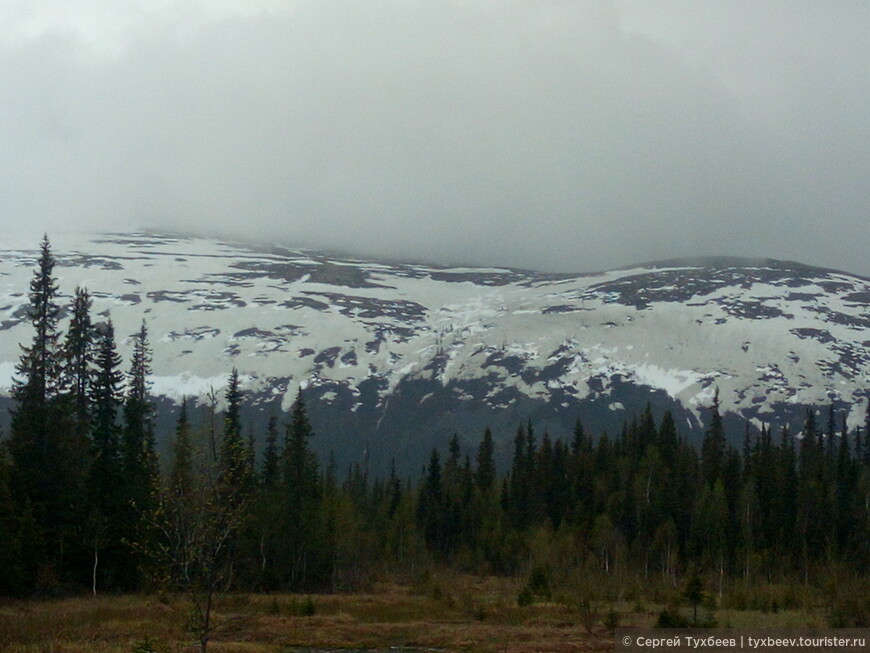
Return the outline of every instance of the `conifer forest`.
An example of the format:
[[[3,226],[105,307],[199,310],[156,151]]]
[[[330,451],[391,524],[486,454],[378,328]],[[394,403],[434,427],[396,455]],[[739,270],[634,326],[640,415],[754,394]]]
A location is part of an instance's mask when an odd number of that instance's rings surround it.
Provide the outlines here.
[[[463,573],[524,578],[520,604],[580,589],[592,577],[599,587],[684,587],[688,579],[700,577],[711,596],[740,584],[788,584],[820,587],[834,570],[841,577],[864,580],[870,567],[870,418],[851,431],[833,406],[808,410],[801,434],[773,424],[735,436],[724,432],[717,399],[709,406],[710,422],[700,449],[685,442],[670,413],[655,416],[649,408],[626,422],[620,434],[591,433],[578,421],[570,441],[554,440],[530,421],[516,425],[510,469],[496,467],[493,432],[480,432],[477,448],[463,450],[456,435],[419,464],[418,478],[372,477],[363,460],[346,470],[315,456],[310,443],[318,437],[309,420],[302,388],[290,413],[272,415],[262,434],[244,423],[241,408],[245,396],[232,369],[224,397],[210,405],[207,419],[193,419],[186,402],[178,406],[168,455],[157,457],[154,408],[148,393],[152,346],[145,321],[136,335],[131,360],[120,359],[111,318],[91,316],[89,290],[77,287],[71,306],[59,306],[52,251],[46,238],[29,290],[33,340],[23,344],[13,392],[14,406],[10,432],[3,434],[0,472],[0,595],[19,597],[166,591],[192,594],[206,627],[214,592],[355,592],[383,574],[414,574],[444,566]],[[867,625],[866,605],[846,625]]]

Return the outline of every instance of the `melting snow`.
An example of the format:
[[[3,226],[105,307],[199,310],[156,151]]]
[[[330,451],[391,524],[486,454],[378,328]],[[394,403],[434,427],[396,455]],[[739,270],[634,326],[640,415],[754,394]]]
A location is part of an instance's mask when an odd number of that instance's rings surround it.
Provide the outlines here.
[[[123,235],[91,237],[53,234],[54,252],[66,262],[55,269],[66,298],[81,283],[95,292],[94,315],[112,314],[123,355],[129,357],[130,338],[145,316],[155,348],[153,391],[176,399],[224,389],[228,371],[236,365],[247,379],[310,379],[340,383],[353,392],[364,377],[385,379],[384,399],[404,377],[432,376],[434,366],[442,383],[498,376],[497,384],[530,396],[544,396],[570,386],[579,399],[589,394],[588,378],[601,377],[601,394],[608,395],[614,374],[666,391],[697,411],[710,403],[716,385],[727,404],[750,409],[756,397],[805,403],[825,401],[829,390],[837,389],[844,401],[857,402],[870,376],[870,345],[866,344],[866,308],[842,299],[851,293],[870,292],[869,281],[846,275],[802,272],[801,285],[793,290],[771,281],[720,283],[701,288],[691,302],[655,301],[643,311],[606,285],[631,277],[694,269],[690,267],[635,268],[559,280],[506,270],[440,269],[350,261],[329,261],[382,287],[327,282],[312,271],[325,262],[309,253],[266,254],[214,240]],[[30,325],[12,323],[14,312],[27,301],[26,293],[37,251],[36,242],[23,250],[4,251],[0,259],[4,290],[0,345],[0,391],[7,392],[20,351],[17,343],[30,341]],[[494,351],[518,358],[520,371],[483,364]],[[762,306],[760,318],[736,317],[727,311],[742,305]],[[819,360],[854,366],[850,377],[816,365]],[[275,272],[285,265],[305,270],[294,282],[285,281]],[[504,275],[502,286],[475,283],[476,275]],[[268,337],[232,338],[255,324]],[[319,355],[335,346],[342,349],[331,365]],[[139,305],[121,299],[132,291],[130,280],[135,280]],[[206,314],[192,310],[206,299],[210,307],[224,309]],[[341,353],[355,351],[357,365],[341,363]],[[413,319],[400,308],[414,301]],[[286,391],[285,400],[292,403],[295,387]],[[542,313],[557,304],[567,310]],[[834,281],[846,290],[829,290]],[[464,275],[442,282],[443,275]]]

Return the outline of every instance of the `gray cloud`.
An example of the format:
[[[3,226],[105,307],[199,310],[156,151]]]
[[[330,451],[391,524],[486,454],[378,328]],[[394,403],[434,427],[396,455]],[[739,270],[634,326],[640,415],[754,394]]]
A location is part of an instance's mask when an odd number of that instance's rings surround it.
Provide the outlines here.
[[[52,2],[42,2],[39,15],[13,22],[0,43],[0,221],[34,230],[169,228],[409,259],[521,266],[554,270],[588,270],[659,258],[713,253],[788,258],[870,274],[867,208],[870,204],[870,89],[867,3],[725,3],[573,2],[565,0],[478,2],[316,1],[233,5],[205,14],[207,3],[165,2],[161,10],[120,15],[105,10],[111,3],[88,2],[87,22],[52,12]]]

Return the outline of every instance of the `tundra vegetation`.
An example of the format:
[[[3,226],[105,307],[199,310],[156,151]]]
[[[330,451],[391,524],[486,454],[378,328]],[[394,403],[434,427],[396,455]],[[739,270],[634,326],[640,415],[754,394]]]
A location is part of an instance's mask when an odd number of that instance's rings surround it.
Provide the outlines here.
[[[494,435],[487,429],[471,447],[455,433],[441,450],[433,450],[418,479],[372,478],[363,461],[340,473],[332,461],[319,461],[309,445],[314,435],[301,388],[289,416],[272,416],[263,434],[245,426],[240,409],[244,398],[236,371],[231,371],[221,413],[213,396],[204,423],[192,423],[185,402],[179,407],[170,453],[162,469],[155,450],[154,409],[148,396],[151,350],[146,323],[133,335],[130,367],[123,371],[111,318],[94,321],[87,289],[76,289],[71,306],[60,306],[50,245],[45,239],[29,291],[33,342],[23,347],[12,395],[15,403],[10,432],[0,451],[0,596],[0,648],[11,651],[169,651],[186,642],[200,651],[273,651],[315,646],[371,648],[399,645],[482,651],[611,649],[608,633],[621,624],[870,627],[870,418],[852,431],[834,408],[808,410],[802,433],[747,425],[741,449],[728,443],[716,397],[700,451],[683,440],[669,412],[656,418],[649,407],[614,434],[590,434],[578,420],[570,441],[553,440],[529,421],[516,427],[510,469],[496,469]]]

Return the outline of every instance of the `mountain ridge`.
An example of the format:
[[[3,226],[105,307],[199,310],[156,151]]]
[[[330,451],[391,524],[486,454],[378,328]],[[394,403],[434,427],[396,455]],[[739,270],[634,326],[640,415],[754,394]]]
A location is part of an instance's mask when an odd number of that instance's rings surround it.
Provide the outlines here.
[[[391,442],[417,450],[460,430],[470,439],[487,424],[498,424],[506,441],[511,425],[531,415],[558,437],[580,416],[594,430],[612,429],[650,401],[657,411],[673,410],[690,437],[699,437],[714,390],[719,387],[723,410],[734,418],[794,424],[806,407],[833,403],[848,413],[850,425],[861,422],[870,376],[870,280],[857,275],[785,261],[714,257],[672,259],[593,273],[572,274],[342,259],[309,250],[269,249],[205,238],[138,234],[60,235],[52,240],[63,304],[78,284],[92,291],[96,319],[113,318],[123,352],[144,317],[149,326],[155,351],[152,392],[169,404],[189,396],[203,402],[210,390],[219,392],[231,367],[239,368],[252,414],[288,408],[300,384],[307,386],[315,422],[342,433],[328,437],[348,455],[369,449],[372,442],[387,451]],[[7,248],[0,258],[0,392],[7,392],[19,346],[31,338],[26,318],[27,287],[37,252]]]

